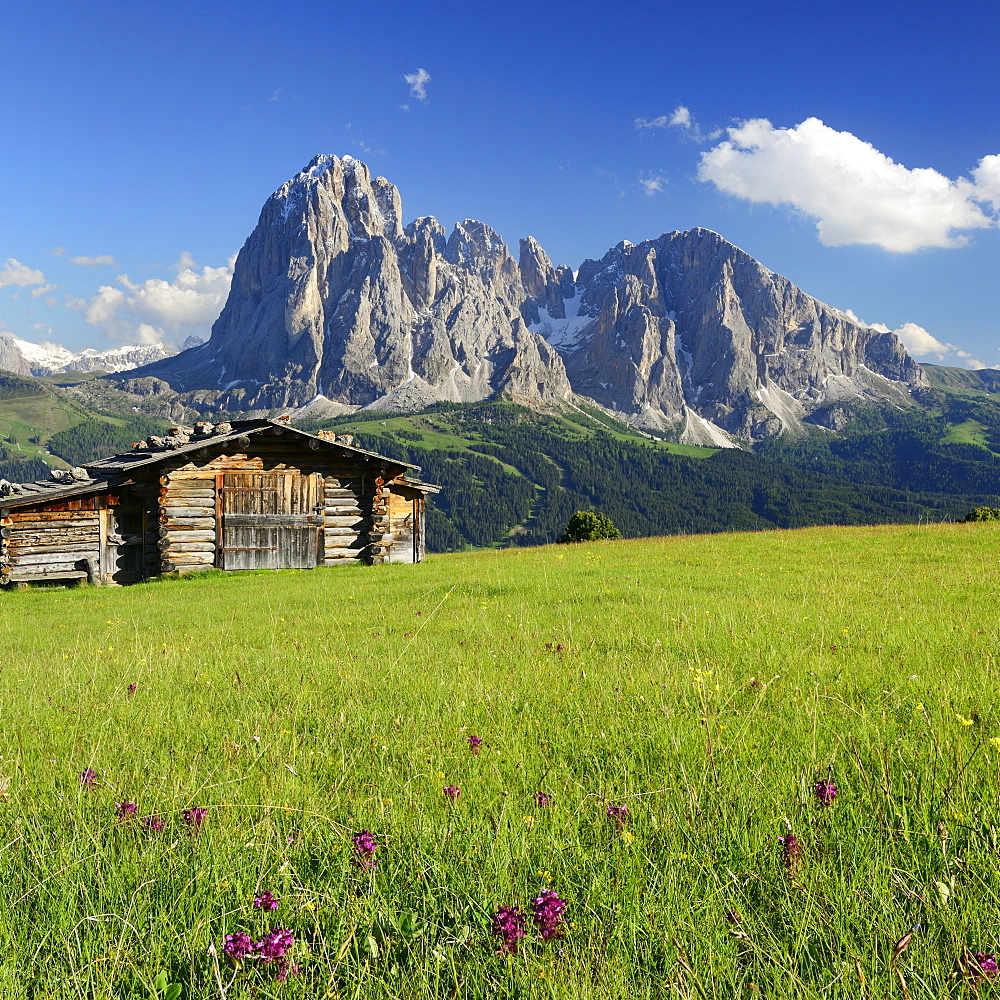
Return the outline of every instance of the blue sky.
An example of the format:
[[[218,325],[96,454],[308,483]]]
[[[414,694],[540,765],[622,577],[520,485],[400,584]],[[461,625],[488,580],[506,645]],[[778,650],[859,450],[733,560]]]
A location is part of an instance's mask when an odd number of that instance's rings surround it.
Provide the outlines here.
[[[356,155],[401,189],[405,219],[432,214],[447,225],[468,217],[488,222],[515,248],[519,237],[535,235],[555,262],[576,266],[625,238],[634,242],[698,225],[714,229],[818,298],[902,332],[919,359],[1000,366],[1000,100],[996,64],[1000,7],[978,3],[670,3],[396,3],[177,2],[166,5],[138,2],[21,4],[4,12],[5,59],[0,64],[0,329],[27,340],[60,342],[73,349],[206,333],[225,298],[231,259],[251,231],[265,198],[318,152]]]

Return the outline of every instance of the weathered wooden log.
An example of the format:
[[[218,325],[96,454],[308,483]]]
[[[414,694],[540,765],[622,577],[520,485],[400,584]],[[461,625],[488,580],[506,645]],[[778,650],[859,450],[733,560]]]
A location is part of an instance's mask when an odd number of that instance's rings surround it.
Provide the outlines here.
[[[40,521],[62,521],[78,523],[99,523],[99,516],[94,510],[66,511],[37,511],[33,512],[17,510],[12,512],[11,522],[16,525],[26,522]]]
[[[334,516],[325,516],[325,527],[342,527],[363,529],[367,523],[367,519],[364,516],[353,515],[344,517]]]
[[[324,558],[329,558],[349,556],[358,557],[364,554],[368,550],[368,546],[363,545],[359,546],[350,546],[324,547]]]
[[[70,542],[62,544],[20,546],[12,547],[9,551],[10,556],[21,559],[31,556],[48,557],[64,553],[68,555],[72,553],[89,553],[99,549],[98,539],[88,540],[89,541]]]
[[[160,505],[175,504],[185,501],[215,501],[215,489],[179,489],[171,487],[167,491],[163,491],[160,496]]]
[[[347,527],[324,527],[324,535],[327,537],[357,537],[359,533],[357,530]]]
[[[338,507],[327,503],[324,508],[324,514],[329,517],[338,516],[342,517],[346,516],[355,515],[360,516],[366,513],[362,508],[356,505]]]
[[[177,527],[172,529],[161,531],[155,543],[160,545],[172,539],[189,542],[194,541],[215,541],[216,537],[216,533],[214,529],[185,529]]]
[[[202,553],[178,553],[161,560],[161,567],[166,572],[170,572],[174,568],[186,565],[193,566],[199,565],[204,566],[213,566],[215,561],[214,554]]]
[[[190,469],[186,470],[176,470],[168,475],[161,476],[159,482],[162,487],[168,487],[172,484],[183,483],[185,488],[214,488],[215,482],[214,477],[206,476],[203,470]]]
[[[74,568],[69,568],[48,572],[11,573],[7,581],[13,584],[35,582],[44,582],[58,580],[77,580],[88,579],[87,571]]]
[[[169,505],[162,509],[160,517],[162,522],[164,517],[181,518],[206,518],[215,516],[215,508],[206,506],[179,506]]]
[[[178,542],[174,541],[166,548],[161,547],[161,557],[173,558],[174,554],[185,553],[215,553],[216,547],[214,542]]]
[[[159,516],[159,535],[177,529],[182,530],[186,529],[209,528],[214,528],[215,524],[214,513],[212,517],[199,517],[181,518],[165,515]]]
[[[12,575],[21,576],[20,570],[37,575],[50,575],[80,569],[81,560],[77,558],[67,558],[59,560],[52,560],[51,558],[41,559],[37,557],[31,557],[23,561],[19,560],[12,561],[9,568]]]

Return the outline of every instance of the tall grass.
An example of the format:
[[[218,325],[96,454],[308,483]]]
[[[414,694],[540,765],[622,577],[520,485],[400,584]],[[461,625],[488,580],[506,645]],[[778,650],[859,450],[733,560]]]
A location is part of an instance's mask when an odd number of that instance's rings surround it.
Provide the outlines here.
[[[996,709],[1000,528],[987,524],[798,531],[617,542],[435,557],[419,565],[194,577],[126,588],[15,592],[0,595],[0,788],[10,781],[0,807],[0,995],[4,1000],[153,997],[159,972],[192,998],[307,997],[607,997],[938,998],[990,990],[969,955],[1000,952],[1000,723]],[[529,929],[516,954],[502,954],[490,921],[498,906],[528,907],[546,886],[568,901],[562,938],[541,943]],[[256,939],[271,926],[293,929],[300,974],[277,983],[273,968],[249,959],[237,971],[221,952],[225,936],[242,930]],[[368,829],[378,844],[374,869],[359,865],[351,836]],[[778,839],[793,830],[803,851],[786,865]],[[281,898],[279,910],[265,914],[251,902],[264,889]],[[824,778],[839,788],[828,808],[813,793]],[[200,829],[182,818],[194,806],[209,810]],[[919,924],[907,948],[893,961],[893,944]],[[608,804],[628,806],[624,823],[608,818]],[[135,802],[137,814],[120,820],[115,803]],[[160,815],[164,829],[148,831],[141,818]],[[88,767],[98,773],[91,787],[78,778]]]

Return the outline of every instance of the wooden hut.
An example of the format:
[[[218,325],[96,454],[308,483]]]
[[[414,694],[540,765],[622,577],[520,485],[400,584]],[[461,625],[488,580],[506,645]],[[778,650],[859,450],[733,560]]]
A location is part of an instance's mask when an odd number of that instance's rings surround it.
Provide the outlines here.
[[[130,584],[166,572],[184,573],[212,568],[228,570],[299,568],[348,563],[419,562],[424,556],[425,498],[439,489],[414,478],[415,467],[353,446],[353,437],[326,432],[307,434],[282,419],[196,424],[192,432],[180,428],[136,445],[133,451],[65,472],[54,471],[52,480],[26,484],[0,483],[0,585],[19,585],[47,581],[86,580],[101,584]]]

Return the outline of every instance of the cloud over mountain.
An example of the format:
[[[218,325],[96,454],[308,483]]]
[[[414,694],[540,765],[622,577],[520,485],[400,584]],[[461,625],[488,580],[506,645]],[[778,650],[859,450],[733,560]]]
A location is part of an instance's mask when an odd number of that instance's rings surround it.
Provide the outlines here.
[[[824,245],[871,244],[893,252],[906,253],[929,247],[951,248],[965,245],[970,231],[997,226],[1000,203],[1000,156],[984,156],[969,178],[952,179],[931,168],[906,168],[850,132],[838,132],[814,117],[791,128],[777,128],[765,119],[750,120],[727,130],[729,137],[701,155],[697,176],[723,191],[752,202],[790,206],[815,219],[819,239]]]
[[[219,314],[229,293],[234,257],[225,266],[216,268],[205,266],[199,270],[194,260],[185,252],[179,261],[177,274],[173,281],[156,278],[134,283],[127,275],[119,275],[116,285],[102,285],[91,299],[75,302],[89,324],[99,328],[113,341],[149,344],[165,341],[178,344],[192,334],[205,334]]]

